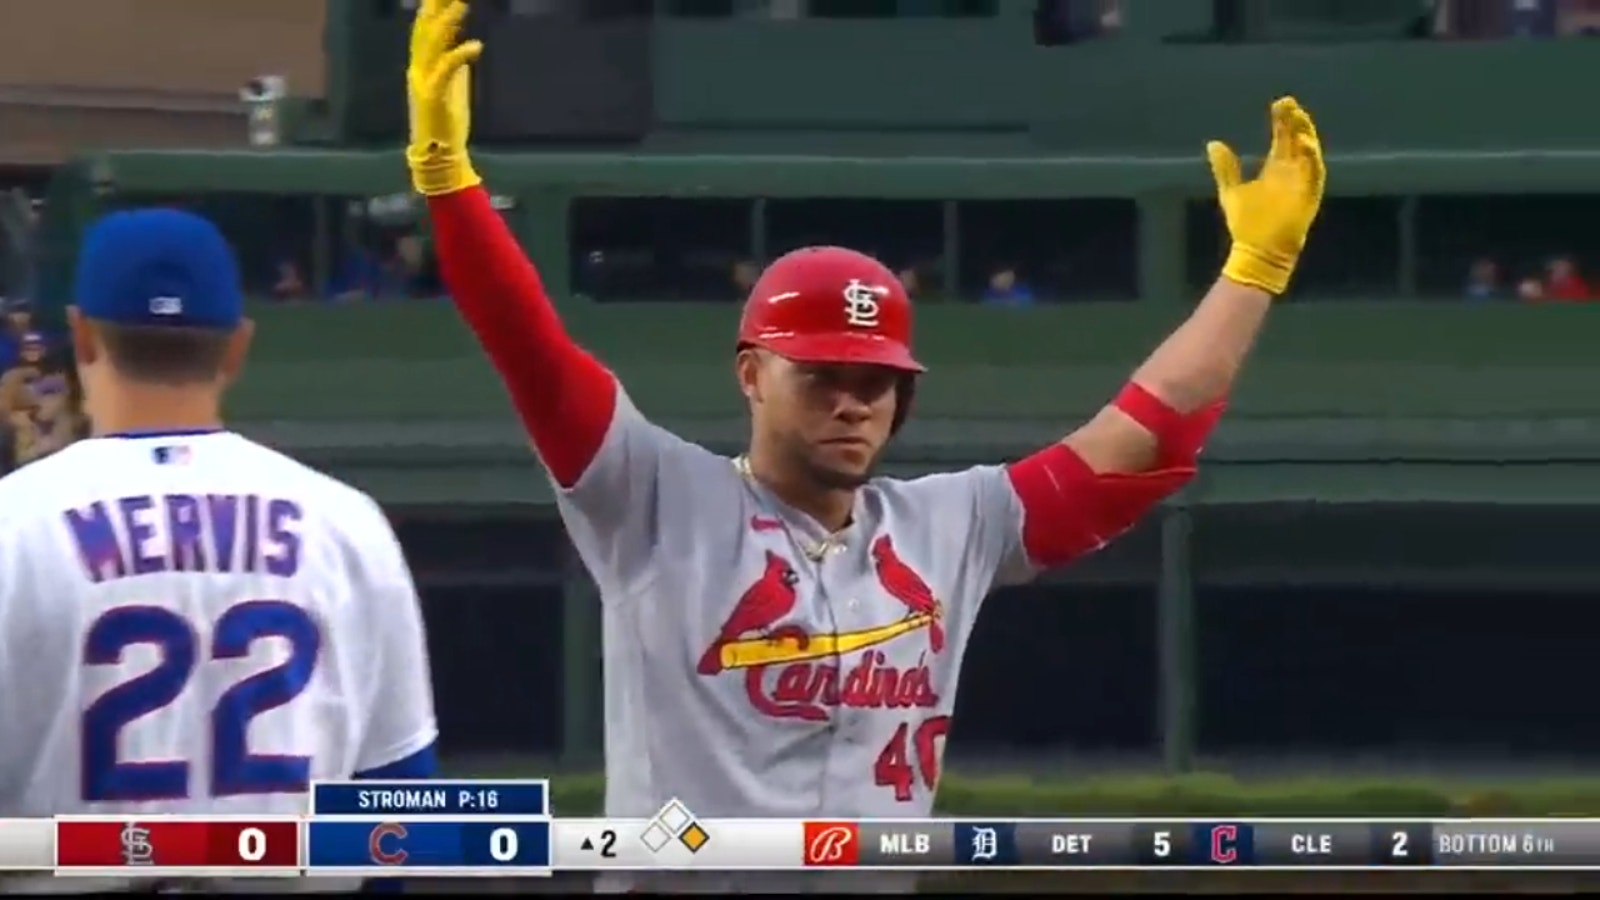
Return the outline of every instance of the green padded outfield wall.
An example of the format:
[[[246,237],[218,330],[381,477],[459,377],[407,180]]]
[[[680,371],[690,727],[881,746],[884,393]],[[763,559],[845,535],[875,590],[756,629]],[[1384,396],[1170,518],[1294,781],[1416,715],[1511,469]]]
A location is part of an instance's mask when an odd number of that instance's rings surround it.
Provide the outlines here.
[[[581,334],[618,367],[651,412],[706,440],[736,440],[743,420],[724,365],[733,316],[725,304],[592,305],[570,296],[571,206],[591,197],[736,198],[757,212],[788,200],[897,198],[949,211],[941,239],[960,250],[964,205],[1001,200],[1120,201],[1131,211],[1123,241],[1139,262],[1129,303],[1038,309],[1021,316],[952,304],[923,307],[919,339],[934,367],[905,445],[911,457],[980,455],[1025,448],[1092,410],[1183,311],[1214,266],[1218,231],[1198,142],[1212,133],[1258,148],[1263,105],[1281,90],[1299,91],[1320,117],[1331,157],[1330,200],[1305,262],[1300,296],[1280,313],[1240,394],[1223,443],[1243,453],[1535,454],[1559,415],[1558,439],[1579,459],[1590,451],[1600,408],[1587,378],[1598,320],[1586,309],[1459,308],[1455,303],[1394,304],[1456,277],[1450,250],[1549,231],[1586,241],[1582,197],[1600,194],[1600,130],[1588,116],[1535,114],[1523,100],[1532,90],[1556,108],[1583,108],[1573,93],[1600,55],[1596,42],[1434,44],[1335,30],[1317,42],[1208,44],[1199,12],[1144,4],[1119,36],[1062,47],[1035,47],[1026,5],[1002,1],[992,16],[771,22],[665,18],[653,23],[657,128],[636,149],[603,153],[483,151],[479,160],[493,187],[517,201],[509,215]],[[346,422],[348,445],[404,442],[378,425],[405,421],[411,441],[518,448],[498,387],[446,307],[272,310],[255,373],[236,401],[240,417],[279,424]],[[299,150],[270,153],[117,153],[81,162],[58,178],[46,227],[45,301],[65,303],[76,232],[97,209],[144,200],[226,195],[239,204],[292,196],[371,197],[405,191],[404,169],[395,150]],[[805,67],[806,79],[778,77],[826,49],[828,59],[881,61],[897,78],[864,78],[858,66]],[[1356,269],[1363,274],[1337,305],[1313,303],[1316,285]],[[448,422],[446,438],[421,440],[427,422]]]

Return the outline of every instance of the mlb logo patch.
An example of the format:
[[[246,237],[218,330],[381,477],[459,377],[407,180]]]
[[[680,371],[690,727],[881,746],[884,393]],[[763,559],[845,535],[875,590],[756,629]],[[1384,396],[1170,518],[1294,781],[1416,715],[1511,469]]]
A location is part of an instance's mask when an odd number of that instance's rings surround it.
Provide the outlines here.
[[[192,449],[185,445],[166,445],[154,447],[153,452],[154,461],[159,465],[184,465],[190,463],[192,456]]]

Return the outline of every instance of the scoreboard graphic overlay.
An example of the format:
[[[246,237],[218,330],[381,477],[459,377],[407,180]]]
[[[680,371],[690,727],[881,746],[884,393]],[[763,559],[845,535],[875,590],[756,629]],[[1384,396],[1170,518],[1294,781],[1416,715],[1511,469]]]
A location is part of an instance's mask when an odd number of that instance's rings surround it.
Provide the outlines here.
[[[1055,820],[846,820],[723,819],[700,817],[689,804],[672,799],[648,819],[557,819],[550,817],[549,784],[542,781],[330,782],[314,786],[312,809],[300,816],[132,817],[71,817],[0,820],[0,872],[124,878],[357,877],[545,877],[557,871],[641,870],[780,871],[839,869],[951,870],[1200,869],[1227,868],[1352,870],[1431,868],[1494,870],[1600,870],[1600,819],[1398,820],[1307,819],[1194,821],[1135,819]]]
[[[373,877],[437,876],[442,877],[542,877],[550,875],[551,849],[548,786],[546,781],[466,782],[366,782],[321,784],[314,786],[312,816],[305,825],[306,869],[310,874]]]
[[[364,878],[429,877],[544,877],[550,874],[550,826],[547,781],[463,781],[322,783],[314,785],[310,816],[208,817],[60,817],[54,820],[0,820],[0,869],[40,869],[62,875],[129,878],[354,876]]]
[[[791,870],[818,868],[942,870],[1207,869],[1226,867],[1273,869],[1387,869],[1429,867],[1463,869],[1600,869],[1600,820],[1365,820],[1331,819],[1227,821],[1132,820],[753,820],[699,819],[681,802],[672,801],[650,820],[553,820],[552,860],[555,871],[598,871],[618,869]]]

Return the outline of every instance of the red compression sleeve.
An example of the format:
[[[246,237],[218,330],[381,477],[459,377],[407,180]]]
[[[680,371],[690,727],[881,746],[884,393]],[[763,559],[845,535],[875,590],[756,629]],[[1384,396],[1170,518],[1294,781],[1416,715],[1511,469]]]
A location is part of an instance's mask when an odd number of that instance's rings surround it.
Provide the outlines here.
[[[1194,466],[1198,455],[1226,409],[1226,399],[1220,400],[1188,414],[1180,413],[1137,383],[1129,382],[1111,404],[1156,436],[1158,451],[1155,469]]]
[[[1126,531],[1165,498],[1177,492],[1195,476],[1199,452],[1227,406],[1223,400],[1189,414],[1180,414],[1136,384],[1128,385],[1113,404],[1156,436],[1159,448],[1155,468],[1135,474],[1095,473],[1075,451],[1063,444],[1053,445],[1009,466],[1008,473],[1024,512],[1022,542],[1032,563],[1045,567],[1060,566],[1097,549]]]
[[[568,336],[536,272],[481,185],[427,200],[441,275],[457,307],[502,377],[516,410],[540,456],[558,484],[567,488],[576,483],[597,453],[614,416],[618,389],[613,375]]]

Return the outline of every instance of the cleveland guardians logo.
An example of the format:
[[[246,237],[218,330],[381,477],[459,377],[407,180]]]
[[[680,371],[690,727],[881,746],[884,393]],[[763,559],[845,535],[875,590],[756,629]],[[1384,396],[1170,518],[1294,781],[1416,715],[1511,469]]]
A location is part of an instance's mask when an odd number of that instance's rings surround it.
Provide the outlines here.
[[[1216,825],[1211,827],[1210,836],[1210,856],[1212,863],[1220,865],[1230,865],[1236,863],[1239,858],[1238,846],[1239,842],[1239,829],[1237,825]]]
[[[880,536],[870,548],[875,574],[885,593],[906,606],[903,618],[868,629],[848,633],[812,634],[796,624],[777,624],[795,610],[799,577],[787,559],[767,550],[763,573],[743,592],[715,639],[699,660],[697,672],[711,677],[730,670],[744,669],[747,695],[756,711],[771,717],[826,721],[830,706],[865,709],[934,708],[939,703],[928,664],[928,653],[941,654],[945,645],[942,606],[925,580],[898,556],[890,536]],[[893,666],[878,645],[925,630],[929,647],[912,666]],[[859,652],[860,656],[849,664],[844,658]]]

